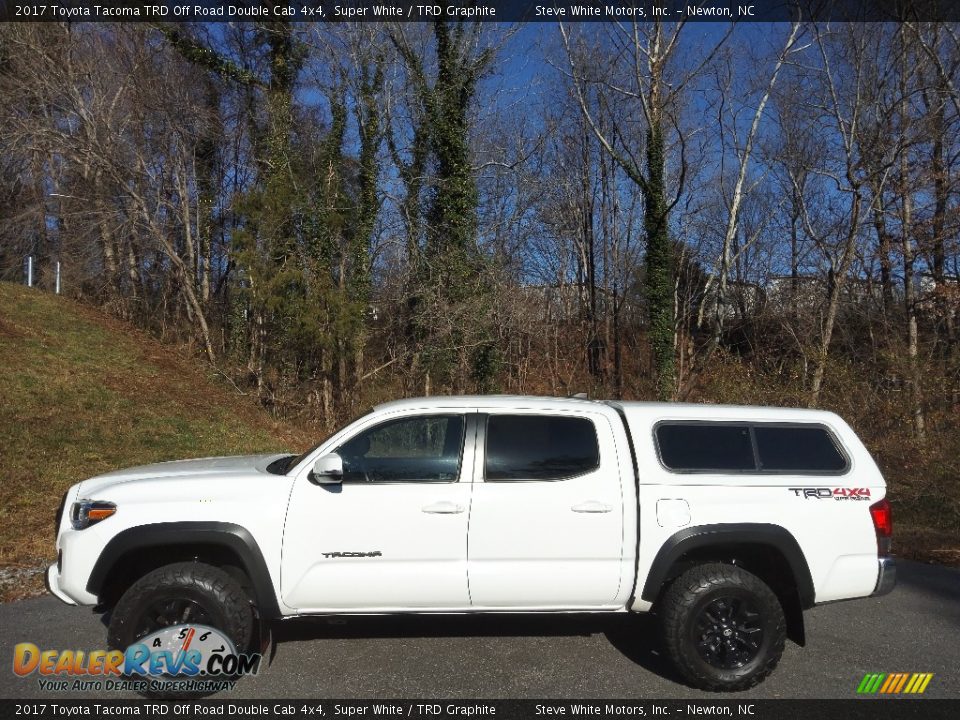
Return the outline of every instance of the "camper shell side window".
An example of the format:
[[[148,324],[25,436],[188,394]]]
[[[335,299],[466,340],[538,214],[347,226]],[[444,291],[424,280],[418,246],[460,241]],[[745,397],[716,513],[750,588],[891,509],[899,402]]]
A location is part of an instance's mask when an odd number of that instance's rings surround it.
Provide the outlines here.
[[[659,461],[666,470],[677,473],[816,475],[842,475],[850,469],[849,457],[834,433],[824,425],[815,423],[666,420],[655,424],[653,429],[654,443]]]

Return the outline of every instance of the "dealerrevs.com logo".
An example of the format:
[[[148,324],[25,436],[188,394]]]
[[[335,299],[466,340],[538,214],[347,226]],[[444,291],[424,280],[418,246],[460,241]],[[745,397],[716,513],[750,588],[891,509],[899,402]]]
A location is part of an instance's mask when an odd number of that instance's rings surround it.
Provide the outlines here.
[[[832,499],[840,501],[869,501],[871,496],[869,488],[843,488],[845,487],[831,488],[822,487],[820,488],[788,488],[795,496],[807,499]]]
[[[46,691],[121,691],[152,692],[213,692],[232,689],[238,676],[257,674],[261,657],[258,653],[242,654],[237,652],[231,640],[214,628],[201,625],[175,625],[149,634],[124,650],[41,650],[37,645],[27,642],[17,644],[14,649],[13,670],[17,676],[26,677],[36,673],[40,689]]]

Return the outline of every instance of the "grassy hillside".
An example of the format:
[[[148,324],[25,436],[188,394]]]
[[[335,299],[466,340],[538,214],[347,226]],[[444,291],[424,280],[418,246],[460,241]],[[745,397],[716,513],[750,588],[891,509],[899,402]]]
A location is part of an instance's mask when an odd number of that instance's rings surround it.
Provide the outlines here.
[[[251,398],[242,395],[193,358],[183,357],[144,334],[75,302],[20,286],[0,282],[0,569],[0,596],[9,597],[40,586],[35,568],[53,556],[52,528],[58,501],[68,486],[94,474],[131,465],[180,458],[302,449],[314,441],[308,434],[272,420]]]
[[[100,472],[166,459],[302,449],[318,439],[315,434],[272,420],[251,397],[243,396],[195,358],[185,357],[129,326],[75,302],[15,285],[0,283],[0,600],[40,591],[43,582],[37,570],[53,558],[53,521],[59,499],[69,485]],[[880,462],[890,484],[897,515],[896,552],[919,559],[960,565],[960,545],[956,530],[958,518],[955,432],[937,434],[924,448],[901,440],[905,434],[877,425],[876,417],[897,417],[852,393],[847,401],[837,400],[832,406],[852,422]],[[798,404],[797,398],[765,396],[758,380],[747,380],[738,366],[735,381],[719,382],[710,399],[739,403]],[[951,420],[939,423],[952,428]]]

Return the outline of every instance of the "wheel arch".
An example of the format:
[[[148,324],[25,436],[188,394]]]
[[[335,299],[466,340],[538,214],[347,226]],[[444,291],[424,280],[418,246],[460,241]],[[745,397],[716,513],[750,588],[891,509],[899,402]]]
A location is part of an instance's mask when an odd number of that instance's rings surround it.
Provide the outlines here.
[[[649,569],[641,595],[642,599],[655,604],[670,581],[692,565],[712,561],[729,562],[755,573],[771,587],[780,599],[787,617],[789,637],[802,646],[805,642],[802,611],[815,605],[815,590],[807,560],[797,540],[787,529],[779,525],[762,523],[739,523],[702,525],[685,528],[675,533],[662,545]]]
[[[111,589],[111,582],[121,581],[135,568],[134,575],[172,562],[192,559],[226,567],[242,574],[248,582],[260,616],[265,619],[279,618],[281,614],[268,569],[258,544],[247,529],[235,523],[211,522],[177,522],[150,524],[129,528],[115,535],[103,549],[88,579],[86,589],[103,603]],[[145,552],[151,552],[148,560],[140,556]]]

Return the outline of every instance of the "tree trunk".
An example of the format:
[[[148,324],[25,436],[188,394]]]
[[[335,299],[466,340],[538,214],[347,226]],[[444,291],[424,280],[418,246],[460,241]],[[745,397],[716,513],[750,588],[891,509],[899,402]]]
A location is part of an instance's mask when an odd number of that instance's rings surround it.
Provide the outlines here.
[[[933,140],[931,152],[931,168],[933,175],[933,190],[934,208],[931,220],[931,269],[936,291],[937,315],[942,317],[945,325],[945,341],[940,342],[940,355],[947,363],[958,342],[954,315],[946,294],[946,253],[945,248],[948,205],[949,199],[949,174],[944,137],[947,131],[946,108],[949,89],[939,77],[934,99],[935,105],[931,130]]]
[[[908,378],[911,400],[911,413],[916,436],[922,440],[925,435],[925,421],[922,404],[922,390],[918,365],[918,328],[915,298],[914,276],[915,250],[912,234],[912,198],[909,173],[907,149],[901,150],[900,163],[900,190],[902,211],[901,230],[901,240],[904,269],[904,301],[907,323]],[[901,27],[900,36],[901,41],[902,63],[900,76],[901,92],[900,117],[901,127],[908,127],[910,110],[906,95],[907,87],[909,55],[905,39],[905,32]]]
[[[880,266],[882,306],[885,314],[894,306],[894,297],[890,256],[891,244],[890,234],[887,228],[883,213],[882,188],[874,187],[874,199],[872,215],[877,238],[877,250]]]
[[[828,305],[817,355],[815,359],[809,399],[809,407],[818,407],[824,376],[837,315],[842,287],[853,259],[860,220],[861,197],[859,189],[855,189],[852,202],[850,223],[838,267],[831,270],[828,285]]]
[[[646,140],[647,188],[645,193],[644,224],[647,241],[646,265],[647,269],[647,296],[649,327],[656,377],[657,398],[661,400],[671,400],[675,393],[674,297],[673,274],[673,255],[668,228],[667,205],[664,182],[665,166],[665,146],[662,128],[662,116],[658,114],[652,117]]]

